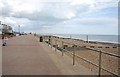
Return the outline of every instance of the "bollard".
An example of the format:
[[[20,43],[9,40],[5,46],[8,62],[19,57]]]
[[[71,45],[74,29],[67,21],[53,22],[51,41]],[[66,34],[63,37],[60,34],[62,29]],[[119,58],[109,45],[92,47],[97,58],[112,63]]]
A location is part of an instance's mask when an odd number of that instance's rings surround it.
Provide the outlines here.
[[[40,40],[38,41],[43,42],[43,38],[44,37],[40,36]]]

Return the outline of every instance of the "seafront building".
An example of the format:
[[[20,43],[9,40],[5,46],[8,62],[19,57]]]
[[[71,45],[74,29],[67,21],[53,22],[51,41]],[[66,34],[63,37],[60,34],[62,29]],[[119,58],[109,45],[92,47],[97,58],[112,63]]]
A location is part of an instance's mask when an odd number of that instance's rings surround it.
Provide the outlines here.
[[[2,34],[13,35],[13,30],[11,26],[4,24],[1,23],[1,20],[0,22],[0,39],[2,36]]]
[[[5,24],[2,24],[2,33],[9,33],[7,34],[13,33],[12,27]]]

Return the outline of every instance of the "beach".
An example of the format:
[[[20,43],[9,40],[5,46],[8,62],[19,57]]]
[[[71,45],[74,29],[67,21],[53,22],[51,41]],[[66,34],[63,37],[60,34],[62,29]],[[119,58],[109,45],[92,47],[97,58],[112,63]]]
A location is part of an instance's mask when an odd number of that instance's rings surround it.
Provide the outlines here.
[[[19,76],[28,75],[36,75],[34,76],[39,75],[37,76],[42,75],[43,77],[43,75],[47,76],[46,75],[63,75],[61,76],[70,75],[97,75],[92,71],[76,62],[76,64],[74,65],[72,65],[72,58],[67,55],[61,56],[61,52],[55,52],[54,48],[50,48],[52,47],[44,42],[40,42],[38,37],[37,37],[33,35],[29,34],[27,35],[23,35],[10,38],[9,39],[7,46],[2,47],[2,65],[2,74],[5,75],[21,75]]]
[[[45,42],[47,42],[52,46],[56,47],[57,45],[57,49],[61,51],[62,53],[62,49],[67,50],[63,53],[71,57],[73,57],[73,53],[75,50],[75,60],[87,68],[91,69],[90,70],[95,72],[98,73],[98,67],[96,67],[96,66],[89,63],[90,62],[86,62],[83,60],[79,58],[83,58],[93,63],[94,64],[99,65],[99,52],[93,51],[96,50],[105,52],[105,54],[103,53],[101,55],[101,67],[106,69],[116,74],[120,73],[119,72],[118,67],[119,69],[119,65],[118,62],[119,58],[113,57],[115,56],[108,55],[109,54],[118,55],[119,55],[118,49],[119,47],[118,45],[113,43],[114,44],[110,43],[106,43],[92,42],[94,41],[90,42],[91,41],[87,42],[82,40],[77,40],[69,38],[63,38],[56,36],[43,36]],[[111,75],[111,74],[103,70],[100,71],[102,71],[101,74],[106,75]],[[86,49],[87,48],[89,49]],[[106,53],[109,53],[107,54]]]

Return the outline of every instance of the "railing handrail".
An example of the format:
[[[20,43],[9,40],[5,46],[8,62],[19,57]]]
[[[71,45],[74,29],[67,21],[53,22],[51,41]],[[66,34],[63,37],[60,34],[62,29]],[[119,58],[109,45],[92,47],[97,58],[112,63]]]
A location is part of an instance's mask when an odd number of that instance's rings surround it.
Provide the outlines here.
[[[105,54],[109,54],[108,55],[120,58],[120,55],[118,55],[108,52],[101,50],[88,47],[84,47],[84,48],[95,51],[100,52],[100,51]],[[73,44],[65,42],[62,40],[63,43],[66,43],[72,45],[78,46],[82,48],[83,48],[83,47],[77,44]],[[62,41],[58,40],[56,40],[60,42]]]
[[[68,44],[75,46],[80,46],[78,47],[84,48],[95,51],[101,53],[109,55],[115,57],[120,58],[120,55],[118,55],[111,53],[101,50],[88,47],[84,47],[77,44],[73,44],[66,42],[62,40],[63,41],[55,39],[55,41],[57,41]],[[100,71],[101,69],[115,76],[119,77],[119,75],[113,72],[112,72],[105,68],[101,67],[101,65],[96,64],[91,61],[88,60],[77,55],[74,56],[77,57],[93,65],[97,67],[99,67]],[[62,50],[67,51],[69,51],[63,48],[61,48]],[[100,59],[101,54],[99,57]],[[99,64],[101,64],[100,62]],[[72,52],[72,54],[73,54],[73,53]]]
[[[94,63],[93,62],[81,57],[77,55],[74,55],[77,57],[93,65],[97,67],[99,67],[99,65]],[[106,68],[100,67],[101,69],[112,74],[113,74],[113,75],[118,77],[119,75],[108,70]],[[68,51],[68,50],[61,48],[62,50],[67,51]],[[71,54],[73,54],[72,52]]]
[[[108,52],[102,50],[98,50],[93,48],[85,47],[85,48],[95,51],[100,52],[100,51],[105,54],[116,57],[120,58],[120,55],[118,55]]]

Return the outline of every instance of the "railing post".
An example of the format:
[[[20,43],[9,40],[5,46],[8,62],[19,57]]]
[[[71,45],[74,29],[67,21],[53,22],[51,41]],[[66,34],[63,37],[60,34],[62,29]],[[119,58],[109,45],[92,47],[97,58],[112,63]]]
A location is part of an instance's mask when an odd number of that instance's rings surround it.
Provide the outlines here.
[[[49,35],[48,37],[48,46],[49,46],[51,41],[51,37]]]
[[[48,39],[48,47],[49,45],[49,36],[47,37]]]
[[[99,77],[101,76],[101,59],[102,55],[101,57],[102,53],[100,50],[99,55]]]
[[[50,39],[51,39],[51,49],[52,47],[52,35]]]
[[[55,40],[55,50],[56,52],[57,44],[57,40]]]
[[[64,54],[64,50],[62,50],[62,57]],[[64,43],[62,40],[62,46],[63,48],[63,43]]]
[[[73,47],[73,65],[75,65],[75,47]]]
[[[119,70],[118,74],[120,77],[120,58],[118,58],[118,72]]]

